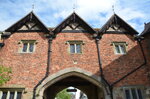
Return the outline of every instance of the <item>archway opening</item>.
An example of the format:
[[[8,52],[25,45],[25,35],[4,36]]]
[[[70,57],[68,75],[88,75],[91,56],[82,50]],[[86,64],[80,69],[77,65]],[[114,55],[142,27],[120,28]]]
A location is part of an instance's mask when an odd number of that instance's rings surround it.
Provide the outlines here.
[[[71,87],[66,88],[61,91],[58,93],[57,94],[55,97],[55,99],[88,99],[87,95],[79,89],[71,86]]]
[[[65,89],[71,86],[74,88],[76,88],[80,90],[89,98],[86,99],[104,99],[104,93],[103,89],[97,86],[90,81],[79,76],[75,75],[70,75],[72,76],[62,77],[64,76],[60,77],[60,80],[59,80],[46,88],[44,91],[43,95],[44,99],[55,99],[56,95],[61,91],[64,89]],[[77,99],[75,98],[69,98],[72,99]],[[83,98],[78,98],[81,99]]]

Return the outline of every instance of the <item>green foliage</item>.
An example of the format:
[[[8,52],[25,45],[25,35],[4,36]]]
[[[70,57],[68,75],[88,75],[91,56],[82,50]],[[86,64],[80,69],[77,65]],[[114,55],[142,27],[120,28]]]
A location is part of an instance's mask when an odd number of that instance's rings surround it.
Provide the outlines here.
[[[4,84],[5,83],[10,80],[10,75],[12,72],[11,68],[5,67],[0,65],[0,86]]]
[[[57,94],[55,98],[58,99],[71,99],[71,94],[66,91],[66,89],[63,90]]]

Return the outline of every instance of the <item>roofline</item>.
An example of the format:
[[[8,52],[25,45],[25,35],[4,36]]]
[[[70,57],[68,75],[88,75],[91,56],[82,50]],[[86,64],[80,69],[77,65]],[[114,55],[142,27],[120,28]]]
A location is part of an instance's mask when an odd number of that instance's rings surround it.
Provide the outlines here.
[[[13,24],[5,30],[3,31],[8,32],[10,31],[6,31],[12,28],[10,27],[17,25],[17,23],[18,23],[27,17],[31,14],[33,14],[33,16],[35,16],[37,20],[41,25],[42,27],[43,25],[43,30],[45,27],[45,31],[50,32],[50,31],[55,32],[55,31],[60,25],[61,27],[61,23],[62,24],[73,15],[75,15],[81,20],[82,20],[83,23],[85,27],[89,27],[89,31],[94,31],[92,32],[96,33],[96,30],[92,27],[75,12],[74,12],[67,17],[55,27],[51,30],[49,30],[49,29],[38,17],[32,10],[31,12],[26,15],[22,18]],[[132,34],[139,34],[135,29],[120,17],[116,14],[114,13],[109,19],[102,27],[100,30],[97,31],[100,33],[104,33],[107,28],[108,28],[107,25],[111,25],[110,21],[114,19],[112,18],[118,17],[118,19],[119,19],[123,22],[125,26],[131,28],[129,30],[133,31],[132,32]]]
[[[33,15],[37,18],[42,25],[49,31],[48,27],[40,20],[36,14],[32,11]]]
[[[132,29],[137,33],[134,34],[140,34],[129,24],[116,14],[114,14],[118,17],[125,23]]]
[[[91,28],[91,31],[92,29],[95,33],[95,30],[86,22],[75,12],[72,13],[61,22],[52,30],[55,31],[55,29],[56,29],[68,19],[70,18],[68,17],[71,17],[74,13],[78,18],[79,16],[79,20],[80,18],[85,24]]]
[[[5,31],[7,30],[13,26],[14,25],[15,25],[22,20],[29,15],[29,13],[27,14],[23,17],[21,18],[16,22],[11,25],[6,29],[3,31],[7,32]],[[32,13],[32,12],[33,11],[29,12]]]
[[[81,20],[83,20],[83,22],[87,24],[91,29],[95,31],[91,26],[92,25],[88,24],[85,20],[82,19],[84,18],[81,18],[78,14],[74,12]]]
[[[21,20],[25,19],[28,15],[33,14],[37,19],[45,28],[46,30],[47,28],[47,33],[49,31],[47,27],[45,25],[38,17],[32,10],[31,12],[30,12],[24,16],[24,17],[20,19],[16,22],[10,26],[6,29],[3,31],[7,32],[7,30],[8,30],[13,26],[20,22]]]
[[[99,33],[103,33],[105,28],[108,23],[109,25],[109,23],[115,16],[121,19],[121,21],[122,21],[134,31],[135,31],[135,34],[139,34],[133,27],[126,22],[120,17],[116,14],[114,13],[109,19],[102,27],[99,32]]]
[[[145,22],[144,29],[140,35],[140,36],[144,36],[148,33],[150,33],[150,22],[146,23]],[[147,26],[145,25],[149,25],[149,28],[147,30]]]
[[[70,16],[74,13],[71,14],[58,24],[53,30],[53,31],[63,23],[70,17],[72,17]]]
[[[113,14],[108,20],[107,22],[106,20],[106,22],[101,28],[99,32],[101,33],[101,31],[102,33],[104,28],[114,16]]]

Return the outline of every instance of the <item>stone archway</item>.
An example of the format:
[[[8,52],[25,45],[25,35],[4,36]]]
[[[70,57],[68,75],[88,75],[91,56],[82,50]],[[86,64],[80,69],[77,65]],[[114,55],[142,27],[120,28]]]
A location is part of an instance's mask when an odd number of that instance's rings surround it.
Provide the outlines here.
[[[44,96],[45,98],[46,99],[53,99],[58,92],[63,89],[70,86],[76,87],[78,88],[87,94],[88,98],[89,99],[110,99],[110,98],[106,90],[108,88],[106,88],[107,86],[103,83],[101,83],[105,81],[102,81],[101,77],[94,75],[91,73],[86,71],[79,68],[73,67],[71,67],[57,72],[57,73],[51,75],[44,80],[38,87],[36,91],[36,99],[43,99]],[[59,86],[59,87],[56,86],[60,85]],[[96,97],[91,97],[94,96]]]

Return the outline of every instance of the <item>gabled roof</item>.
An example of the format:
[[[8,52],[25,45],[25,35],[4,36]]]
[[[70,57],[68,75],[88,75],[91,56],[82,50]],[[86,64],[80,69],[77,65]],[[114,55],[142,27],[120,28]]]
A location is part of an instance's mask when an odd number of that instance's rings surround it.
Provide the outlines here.
[[[143,36],[149,33],[150,33],[150,22],[146,24],[145,25],[144,31],[140,34]]]
[[[75,23],[75,22],[80,24],[88,33],[95,33],[94,29],[89,25],[78,15],[74,12],[62,22],[53,30],[54,33],[58,33],[62,31],[62,29],[63,29],[70,23]]]
[[[105,33],[110,26],[111,28],[111,25],[116,24],[120,26],[129,32],[126,33],[129,34],[133,34],[131,35],[138,34],[138,32],[134,29],[121,18],[116,14],[112,15],[112,16],[100,30],[99,33]]]
[[[42,32],[49,32],[48,28],[43,24],[40,20],[33,12],[32,10],[31,12],[17,22],[5,30],[5,32],[16,32],[20,27],[21,29],[21,25],[22,26],[27,22],[33,21],[38,25],[39,25],[42,30]]]

